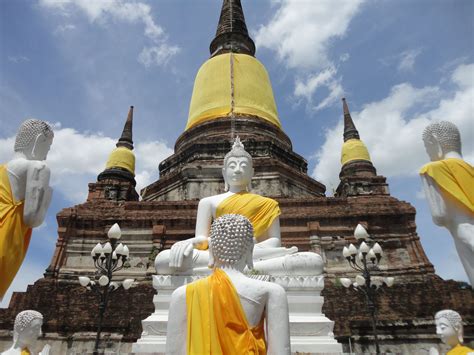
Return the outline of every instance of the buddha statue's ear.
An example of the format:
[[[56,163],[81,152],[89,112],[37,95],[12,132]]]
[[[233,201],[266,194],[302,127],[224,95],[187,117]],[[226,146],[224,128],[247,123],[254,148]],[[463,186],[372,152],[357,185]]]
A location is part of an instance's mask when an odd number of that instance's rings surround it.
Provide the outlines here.
[[[440,160],[444,158],[444,153],[441,146],[439,142],[439,138],[437,137],[436,133],[432,133],[434,148],[436,150],[436,154],[439,159]]]
[[[224,190],[226,193],[229,189],[229,186],[226,180],[225,167],[223,167],[222,170],[222,175],[224,179],[225,187],[224,185]]]
[[[254,268],[253,259],[253,254],[254,242],[252,238],[252,242],[251,245],[247,251],[245,257],[245,262],[247,266],[248,269],[251,270]]]
[[[31,157],[33,158],[37,157],[36,156],[35,152],[38,140],[42,134],[41,133],[36,136],[35,140],[31,149]]]
[[[457,337],[460,344],[464,343],[463,342],[462,326],[460,325],[459,327],[455,327],[455,329],[457,333]]]

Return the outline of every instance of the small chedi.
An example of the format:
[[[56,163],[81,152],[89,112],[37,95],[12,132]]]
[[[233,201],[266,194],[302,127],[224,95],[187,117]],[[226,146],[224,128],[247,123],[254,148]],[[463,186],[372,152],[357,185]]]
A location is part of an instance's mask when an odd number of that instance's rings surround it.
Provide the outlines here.
[[[48,153],[54,136],[51,126],[46,122],[35,119],[28,119],[19,127],[14,146],[15,154],[9,162],[0,166],[0,300],[2,299],[21,265],[27,251],[31,236],[32,228],[40,226],[43,222],[51,200],[52,190],[49,185],[50,171],[45,162]]]
[[[225,214],[214,221],[211,227],[209,245],[209,258],[214,266],[212,275],[177,288],[172,295],[169,311],[173,316],[168,320],[166,354],[290,354],[290,343],[288,305],[284,289],[276,284],[249,278],[243,274],[244,267],[253,268],[252,254],[254,245],[252,225],[246,217],[235,214]]]
[[[210,227],[213,219],[226,214],[240,214],[248,218],[253,226],[256,243],[253,254],[255,270],[262,274],[281,275],[322,275],[324,263],[322,259],[318,254],[311,252],[299,252],[297,247],[286,248],[281,246],[280,223],[279,219],[280,209],[277,201],[248,191],[254,172],[251,155],[245,150],[238,136],[234,142],[232,149],[226,154],[222,171],[225,183],[226,192],[201,199],[198,206],[195,237],[174,244],[171,249],[162,251],[156,258],[155,265],[158,274],[172,274],[209,273],[208,265],[212,267],[210,261],[208,247]]]
[[[447,355],[459,355],[474,354],[473,349],[462,345],[463,341],[463,330],[462,319],[459,313],[453,310],[441,310],[435,314],[436,332],[444,344],[448,345],[450,349],[447,353]],[[433,347],[430,352],[431,355],[440,354]]]
[[[422,167],[420,172],[425,194],[429,204],[434,223],[447,228],[453,237],[456,249],[471,284],[474,286],[474,169],[470,164],[463,160],[461,149],[461,140],[458,128],[451,122],[441,121],[427,126],[423,133],[423,141],[431,162]]]
[[[41,328],[43,323],[43,317],[41,313],[33,310],[25,310],[16,315],[14,324],[13,345],[7,350],[0,354],[5,355],[20,355],[29,354],[34,355],[39,353],[35,351],[37,345],[37,340],[42,334]],[[42,355],[49,355],[50,345],[45,345],[43,349],[39,354]]]

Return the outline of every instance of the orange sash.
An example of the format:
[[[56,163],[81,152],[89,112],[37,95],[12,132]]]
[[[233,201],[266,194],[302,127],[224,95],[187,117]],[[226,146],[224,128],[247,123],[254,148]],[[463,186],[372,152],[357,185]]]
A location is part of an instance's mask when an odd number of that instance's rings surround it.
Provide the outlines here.
[[[212,275],[187,285],[186,290],[187,320],[187,354],[194,355],[200,354],[223,355],[245,355],[249,354],[258,355],[266,354],[266,346],[264,330],[264,316],[257,326],[252,328],[248,323],[238,295],[231,281],[223,270],[215,269]]]
[[[0,165],[0,300],[4,296],[21,265],[26,254],[30,241],[32,229],[27,226],[23,223],[23,215],[24,201],[15,202],[11,188],[6,165]]]

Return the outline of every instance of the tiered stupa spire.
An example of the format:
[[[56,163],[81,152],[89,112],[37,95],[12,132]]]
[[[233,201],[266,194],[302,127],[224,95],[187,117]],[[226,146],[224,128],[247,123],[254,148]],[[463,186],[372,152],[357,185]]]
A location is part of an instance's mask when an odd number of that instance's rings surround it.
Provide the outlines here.
[[[211,57],[228,52],[247,54],[253,56],[255,55],[255,45],[253,41],[249,36],[242,7],[240,0],[224,0],[215,37],[210,45],[210,51]]]
[[[133,126],[133,112],[134,106],[130,106],[129,112],[123,130],[122,134],[117,144],[115,145],[118,147],[124,147],[133,150],[134,146],[133,145],[133,141],[132,137],[133,131],[132,132]]]
[[[107,188],[108,194],[105,198],[120,200],[138,200],[138,196],[134,188],[136,184],[135,177],[135,156],[133,152],[133,111],[134,107],[130,106],[128,114],[121,136],[116,144],[116,148],[110,153],[105,170],[98,175],[98,181],[110,185],[108,189]],[[127,186],[117,188],[121,183],[126,183]],[[110,194],[109,192],[115,189],[116,193]],[[119,193],[119,191],[126,191],[123,193]]]
[[[344,142],[341,153],[341,170],[339,176],[341,180],[336,192],[336,196],[354,196],[366,194],[388,194],[388,187],[383,176],[377,176],[376,170],[372,163],[368,150],[364,143],[361,139],[358,131],[351,116],[348,105],[345,98],[342,98],[344,119],[344,129],[343,138]]]
[[[360,139],[359,133],[358,132],[353,121],[345,98],[342,98],[343,105],[344,121],[344,142],[348,141],[350,139]]]

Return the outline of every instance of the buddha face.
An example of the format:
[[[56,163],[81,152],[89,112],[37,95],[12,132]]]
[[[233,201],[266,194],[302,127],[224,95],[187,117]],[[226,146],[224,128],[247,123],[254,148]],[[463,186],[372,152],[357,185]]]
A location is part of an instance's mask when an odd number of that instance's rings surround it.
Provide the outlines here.
[[[223,175],[226,182],[230,187],[236,187],[244,189],[249,185],[253,176],[254,172],[251,161],[246,157],[229,157],[226,165],[223,169]]]
[[[443,153],[440,145],[436,138],[431,134],[426,137],[425,136],[423,140],[425,148],[425,149],[431,161],[437,161],[443,158]]]
[[[31,151],[26,152],[27,158],[30,160],[36,160],[41,161],[46,160],[46,158],[52,144],[53,138],[54,137],[43,135],[45,134],[39,134],[31,148]]]
[[[42,326],[43,321],[41,319],[37,318],[33,319],[19,335],[19,339],[21,343],[22,346],[29,347],[33,347],[37,340],[42,334],[41,328]]]
[[[442,342],[452,347],[456,346],[459,342],[459,336],[458,332],[450,323],[446,318],[442,317],[435,320],[436,326],[436,334],[441,338]]]

